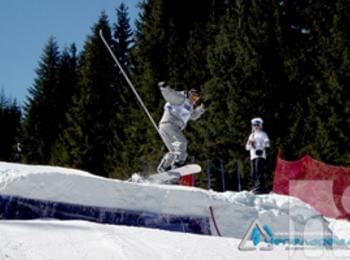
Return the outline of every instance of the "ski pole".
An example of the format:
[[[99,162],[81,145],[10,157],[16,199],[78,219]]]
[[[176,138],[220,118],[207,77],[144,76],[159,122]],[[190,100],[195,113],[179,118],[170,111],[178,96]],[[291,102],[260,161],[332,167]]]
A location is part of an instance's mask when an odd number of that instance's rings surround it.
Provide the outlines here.
[[[137,99],[141,105],[156,130],[160,136],[165,145],[169,151],[169,152],[173,152],[173,150],[167,142],[160,132],[158,127],[144,103],[126,73],[121,65],[113,52],[105,39],[103,35],[103,31],[100,28],[99,33],[100,37],[106,47],[111,55],[113,59],[123,75],[125,79],[135,95]]]

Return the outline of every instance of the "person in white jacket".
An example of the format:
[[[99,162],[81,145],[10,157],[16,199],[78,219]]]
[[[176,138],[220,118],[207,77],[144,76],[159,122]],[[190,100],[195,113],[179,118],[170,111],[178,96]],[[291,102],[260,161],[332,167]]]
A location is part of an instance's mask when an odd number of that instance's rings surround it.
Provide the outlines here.
[[[250,153],[251,176],[254,183],[254,187],[252,192],[256,194],[261,194],[266,192],[265,188],[264,167],[266,159],[266,148],[270,146],[270,141],[268,135],[262,130],[263,126],[263,120],[260,118],[254,118],[251,120],[252,128],[252,132],[250,135],[246,144],[246,150],[251,152]]]
[[[164,140],[171,149],[171,151],[165,154],[157,168],[157,172],[164,172],[184,165],[187,157],[187,140],[182,132],[185,128],[189,120],[197,120],[205,111],[203,103],[200,106],[194,107],[199,99],[199,93],[195,88],[188,91],[176,91],[171,88],[164,82],[160,82],[158,85],[163,96],[166,102],[164,106],[164,112],[159,124],[159,130]]]

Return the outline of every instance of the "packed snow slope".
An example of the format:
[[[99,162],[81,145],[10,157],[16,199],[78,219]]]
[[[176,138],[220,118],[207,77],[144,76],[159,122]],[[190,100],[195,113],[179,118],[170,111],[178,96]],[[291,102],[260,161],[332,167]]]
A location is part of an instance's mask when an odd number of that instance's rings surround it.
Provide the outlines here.
[[[191,260],[255,260],[259,259],[270,260],[303,260],[318,259],[323,260],[350,259],[350,250],[331,250],[323,248],[310,250],[286,250],[284,246],[275,246],[272,251],[238,251],[239,239],[207,236],[142,228],[100,224],[84,221],[33,220],[16,220],[12,221],[4,220],[0,222],[0,259],[11,260],[37,260],[41,259],[62,260],[172,260],[186,259]]]
[[[229,192],[221,193],[190,187],[133,183],[125,181],[106,179],[82,171],[57,167],[24,165],[0,162],[0,218],[5,219],[31,219],[40,218],[79,219],[108,224],[117,224],[148,227],[187,232],[216,235],[220,232],[221,236],[242,239],[252,221],[259,218],[260,223],[269,225],[275,231],[287,233],[292,222],[296,232],[303,232],[307,222],[307,229],[309,233],[330,232],[328,221],[318,214],[312,207],[293,197],[271,194],[256,196],[248,192]],[[218,228],[214,228],[214,218]],[[214,214],[210,214],[210,206]]]

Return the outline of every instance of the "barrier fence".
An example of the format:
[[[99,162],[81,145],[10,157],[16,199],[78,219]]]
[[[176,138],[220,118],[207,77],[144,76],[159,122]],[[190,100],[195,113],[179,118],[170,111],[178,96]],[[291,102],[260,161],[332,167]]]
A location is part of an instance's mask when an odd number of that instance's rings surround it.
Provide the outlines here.
[[[279,194],[284,194],[294,196],[311,205],[323,215],[327,217],[336,218],[345,218],[350,220],[350,168],[332,166],[316,160],[307,155],[294,162],[286,161],[278,157],[274,176],[273,191]]]

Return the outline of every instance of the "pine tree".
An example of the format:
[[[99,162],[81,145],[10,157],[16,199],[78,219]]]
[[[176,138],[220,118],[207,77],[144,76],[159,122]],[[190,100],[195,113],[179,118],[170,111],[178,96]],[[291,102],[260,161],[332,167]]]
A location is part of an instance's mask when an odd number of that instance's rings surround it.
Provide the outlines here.
[[[64,130],[68,128],[67,115],[73,103],[72,98],[78,91],[77,88],[78,70],[77,65],[78,59],[76,54],[77,50],[75,44],[71,44],[70,48],[65,48],[62,53],[60,59],[58,67],[58,91],[56,95],[56,100],[58,115],[57,113],[59,132],[58,136],[56,139],[52,149],[52,155],[50,160],[51,164],[57,165],[68,166],[68,167],[75,165],[69,158],[69,146],[64,136],[65,135]]]
[[[118,69],[114,70],[115,80],[115,87],[114,89],[117,102],[116,105],[116,116],[113,121],[112,124],[114,135],[114,139],[116,143],[115,152],[110,154],[108,160],[110,160],[114,163],[113,172],[111,172],[111,176],[121,179],[129,178],[134,169],[132,166],[133,164],[134,158],[132,154],[133,149],[137,149],[129,135],[130,122],[133,122],[133,114],[136,113],[139,108],[136,102],[135,97],[127,83],[124,77]],[[114,28],[113,47],[115,53],[124,70],[128,73],[130,72],[130,61],[129,56],[130,50],[133,40],[132,36],[133,36],[129,22],[128,11],[124,4],[121,4],[117,10],[117,23],[114,23],[113,28]]]
[[[58,87],[58,68],[60,53],[59,55],[58,46],[54,38],[50,37],[45,47],[37,70],[36,71],[37,76],[33,86],[30,90],[30,95],[25,106],[24,133],[23,141],[25,149],[24,157],[26,162],[33,163],[47,164],[50,159],[52,146],[58,133],[57,114],[58,110],[57,109],[55,97]]]
[[[63,137],[67,146],[66,158],[68,162],[77,167],[102,176],[108,176],[114,166],[114,162],[106,159],[115,152],[115,143],[113,131],[113,125],[116,115],[115,106],[117,102],[114,88],[116,88],[114,82],[115,72],[113,62],[108,52],[99,37],[99,30],[102,29],[108,42],[111,43],[111,30],[108,24],[108,17],[102,12],[98,22],[92,27],[92,34],[88,37],[81,55],[79,69],[78,90],[72,97],[73,102],[67,115],[67,127],[63,133]]]
[[[19,139],[21,118],[21,112],[20,108],[15,100],[8,99],[3,91],[1,91],[0,96],[0,126],[1,124],[0,133],[0,160],[4,161],[8,161],[15,160],[14,156],[15,152],[16,143],[20,141]]]
[[[334,164],[345,164],[348,160],[346,156],[347,130],[344,126],[344,118],[348,118],[346,109],[347,103],[346,87],[348,66],[348,51],[349,35],[345,27],[349,18],[346,11],[346,4],[342,1],[329,2],[320,0],[321,1],[312,1],[286,2],[286,14],[289,18],[286,22],[286,27],[294,29],[294,39],[288,42],[294,43],[294,56],[297,57],[295,64],[294,77],[296,88],[295,110],[291,119],[290,135],[284,142],[284,149],[287,157],[294,159],[309,153],[317,159]]]
[[[344,118],[348,118],[348,114],[345,109],[349,99],[344,90],[348,80],[344,80],[344,72],[350,69],[345,67],[344,61],[349,58],[348,52],[349,34],[343,26],[349,17],[345,10],[347,5],[340,1],[333,2],[315,1],[316,8],[313,8],[312,12],[318,11],[314,16],[315,20],[311,29],[312,33],[317,40],[315,44],[315,52],[318,51],[317,56],[313,57],[314,66],[317,70],[317,82],[315,87],[318,92],[316,92],[315,102],[317,110],[317,127],[314,132],[313,155],[322,160],[329,163],[343,165],[350,162],[344,156],[349,148],[348,144],[348,133],[349,128],[344,127]],[[339,71],[339,66],[346,70]]]
[[[114,50],[119,61],[123,67],[128,68],[130,64],[129,57],[129,50],[132,43],[132,36],[133,34],[130,25],[130,20],[128,14],[128,9],[123,2],[116,11],[117,13],[117,23],[115,23],[113,27],[114,31],[114,40],[113,42]]]

